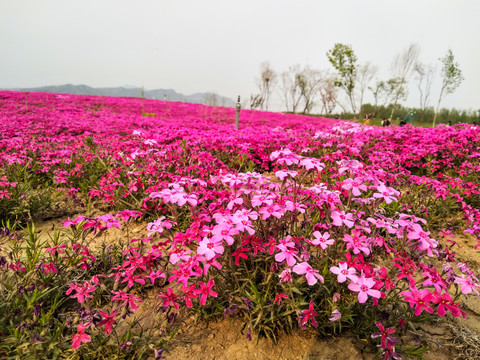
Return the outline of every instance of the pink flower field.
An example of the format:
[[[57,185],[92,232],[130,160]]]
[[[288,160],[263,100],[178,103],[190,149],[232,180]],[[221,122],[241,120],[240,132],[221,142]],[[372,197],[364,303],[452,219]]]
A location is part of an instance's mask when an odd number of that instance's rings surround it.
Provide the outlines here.
[[[470,315],[464,305],[465,298],[475,302],[479,294],[478,263],[473,261],[480,235],[480,127],[464,124],[426,128],[407,126],[374,127],[350,121],[246,110],[241,110],[239,130],[235,130],[235,109],[133,98],[120,98],[0,91],[0,358],[59,359],[167,359],[188,318],[204,324],[228,318],[242,325],[236,330],[253,341],[266,338],[275,343],[285,334],[304,330],[325,338],[346,334],[360,340],[369,354],[383,359],[417,358],[429,347],[419,339],[413,347],[409,340],[425,322],[456,321]],[[55,227],[37,231],[47,221],[54,221]]]

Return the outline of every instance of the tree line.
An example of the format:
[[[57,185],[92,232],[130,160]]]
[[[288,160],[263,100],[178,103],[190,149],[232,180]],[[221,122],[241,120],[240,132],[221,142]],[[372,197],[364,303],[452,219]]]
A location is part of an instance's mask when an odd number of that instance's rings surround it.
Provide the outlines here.
[[[438,59],[441,68],[439,73],[433,64],[425,64],[419,61],[420,47],[416,44],[412,44],[393,58],[390,76],[386,79],[377,78],[378,67],[370,62],[360,63],[351,45],[336,43],[326,54],[332,69],[318,70],[308,66],[294,65],[278,74],[267,61],[260,65],[260,76],[257,80],[258,92],[250,95],[250,107],[254,109],[267,110],[274,90],[280,91],[286,112],[311,114],[315,105],[319,106],[321,115],[330,116],[337,114],[345,118],[360,118],[367,114],[376,118],[400,118],[405,113],[419,122],[431,122],[434,127],[437,122],[456,122],[460,119],[470,122],[478,122],[479,111],[462,112],[440,108],[442,100],[457,89],[464,79],[461,69],[455,59],[452,51],[448,49],[444,57]],[[400,105],[408,96],[408,87],[413,81],[420,94],[418,108],[407,108]],[[437,75],[441,77],[440,95],[436,100],[436,106],[431,105],[432,98],[431,93],[433,81]],[[372,94],[373,104],[365,104],[364,99],[367,93]],[[340,112],[335,112],[340,107]]]

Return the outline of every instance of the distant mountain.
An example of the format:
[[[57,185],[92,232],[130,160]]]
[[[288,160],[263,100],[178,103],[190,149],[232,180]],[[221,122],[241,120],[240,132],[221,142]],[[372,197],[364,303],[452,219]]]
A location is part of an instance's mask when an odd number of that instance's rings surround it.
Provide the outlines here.
[[[144,98],[151,99],[186,102],[217,106],[225,106],[230,107],[235,106],[235,102],[231,99],[211,92],[205,93],[197,93],[190,95],[185,95],[177,92],[171,89],[142,90],[142,88],[128,85],[122,87],[96,88],[85,85],[80,85],[66,84],[57,86],[47,86],[32,88],[23,88],[9,89],[16,91],[42,92],[87,95],[109,96],[118,97],[142,97],[142,91]]]

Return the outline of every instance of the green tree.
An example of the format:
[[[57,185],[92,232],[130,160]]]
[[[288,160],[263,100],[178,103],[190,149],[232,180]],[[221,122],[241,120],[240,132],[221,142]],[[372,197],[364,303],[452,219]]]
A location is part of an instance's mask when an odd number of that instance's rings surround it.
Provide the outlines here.
[[[442,87],[440,93],[438,102],[433,121],[433,126],[434,128],[441,101],[443,97],[454,92],[459,86],[464,79],[464,78],[457,62],[455,62],[454,56],[451,49],[448,49],[445,57],[439,59],[442,64]]]
[[[339,43],[336,43],[333,48],[328,51],[327,54],[328,59],[337,72],[337,77],[335,81],[335,85],[343,89],[346,93],[349,99],[352,111],[356,117],[357,111],[354,91],[357,72],[357,58],[351,46]]]

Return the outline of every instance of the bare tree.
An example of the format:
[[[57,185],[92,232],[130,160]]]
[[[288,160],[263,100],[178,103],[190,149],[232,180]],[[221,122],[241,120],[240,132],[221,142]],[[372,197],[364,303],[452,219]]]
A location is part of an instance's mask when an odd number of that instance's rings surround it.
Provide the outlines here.
[[[401,98],[406,96],[406,86],[408,78],[413,70],[419,56],[420,48],[418,44],[412,44],[407,48],[403,52],[398,54],[394,59],[392,66],[393,74],[394,75],[392,79],[396,85],[396,87],[393,93],[393,104],[392,111],[389,117],[393,117],[394,112],[396,107],[398,103]]]
[[[319,88],[318,90],[320,95],[320,99],[322,104],[322,109],[321,113],[323,114],[330,115],[333,111],[337,104],[338,93],[337,91],[338,87],[335,86],[335,80],[333,76],[328,73],[326,73],[321,79],[319,83]]]
[[[392,103],[394,96],[398,95],[398,100],[404,99],[406,95],[406,91],[404,86],[400,86],[398,78],[393,78],[386,81],[379,81],[378,79],[373,87],[368,87],[374,97],[375,111],[377,113],[380,106],[386,106],[391,103]]]
[[[303,110],[303,114],[309,114],[314,106],[314,98],[318,90],[320,79],[320,72],[307,66],[296,76],[296,81],[298,85],[303,102],[304,109]]]
[[[359,96],[358,95],[359,103],[359,111],[362,111],[363,100],[366,89],[367,90],[368,86],[378,71],[378,67],[374,65],[370,62],[365,62],[367,63],[362,64],[357,67],[357,72],[356,79],[358,92]]]
[[[204,100],[204,104],[208,106],[218,106],[218,96],[215,92],[211,91],[211,92],[206,93],[203,100]]]
[[[267,110],[268,112],[268,107],[270,99],[272,92],[275,87],[277,79],[277,75],[275,71],[270,66],[269,62],[265,61],[260,66],[260,78],[258,83],[260,94],[263,99],[261,106],[261,110]]]
[[[295,113],[300,102],[302,96],[298,85],[297,76],[301,72],[300,65],[296,65],[290,66],[288,70],[282,73],[281,77],[282,79],[282,85],[281,89],[285,102],[286,110]]]
[[[435,73],[435,69],[430,65],[426,65],[418,62],[414,67],[414,71],[416,75],[415,78],[417,82],[417,87],[419,91],[420,95],[420,121],[423,121],[424,115],[429,103],[431,88]]]
[[[250,108],[253,109],[262,109],[264,100],[261,94],[251,94],[250,97]]]

